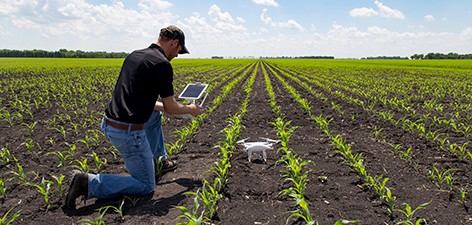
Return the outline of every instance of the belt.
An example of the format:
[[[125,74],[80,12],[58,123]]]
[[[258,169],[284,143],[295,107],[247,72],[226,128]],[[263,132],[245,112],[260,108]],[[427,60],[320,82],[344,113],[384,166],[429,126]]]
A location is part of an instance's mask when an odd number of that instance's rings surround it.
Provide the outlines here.
[[[104,120],[105,119],[106,124],[117,129],[124,130],[129,130],[133,131],[142,130],[144,129],[144,124],[135,125],[131,125],[121,124],[108,119],[105,116]]]

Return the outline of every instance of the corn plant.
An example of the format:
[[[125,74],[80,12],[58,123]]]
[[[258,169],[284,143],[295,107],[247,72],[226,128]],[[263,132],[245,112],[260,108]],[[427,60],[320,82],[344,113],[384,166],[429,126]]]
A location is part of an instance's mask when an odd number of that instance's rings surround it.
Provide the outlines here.
[[[105,225],[104,216],[106,212],[109,208],[107,207],[103,207],[96,210],[99,212],[99,216],[97,217],[95,221],[88,219],[83,219],[78,222],[83,222],[90,225]]]
[[[9,125],[9,127],[12,127],[14,122],[14,116],[10,114],[11,113],[5,110],[5,113],[2,113],[3,118],[2,120],[6,121]]]
[[[9,150],[8,149],[8,144],[7,142],[6,147],[2,147],[0,151],[0,157],[4,166],[8,165],[10,163],[12,155],[11,154]]]
[[[73,167],[77,168],[82,171],[80,172],[87,173],[89,172],[89,166],[87,164],[87,159],[85,157],[81,157],[82,159],[82,161],[78,160],[74,160],[74,161],[79,163],[79,165],[74,165],[70,166]]]
[[[412,153],[411,148],[407,148],[409,149],[405,151],[399,151],[400,154],[399,155],[401,159],[409,163],[411,159],[412,155]]]
[[[71,155],[67,154],[64,153],[70,153],[67,151],[62,151],[64,152],[56,151],[55,152],[51,152],[44,154],[47,155],[54,155],[58,156],[59,160],[59,164],[55,167],[58,168],[64,166],[65,166],[65,163],[67,159]]]
[[[458,188],[459,191],[461,195],[461,200],[458,200],[458,202],[464,205],[465,208],[465,204],[467,199],[466,194],[467,194],[467,190],[462,188]]]
[[[38,184],[30,182],[28,182],[21,185],[30,185],[35,187],[39,190],[36,190],[43,195],[46,204],[46,208],[47,210],[50,206],[49,201],[50,185],[54,182],[47,180],[43,177],[41,181],[42,182]]]
[[[449,179],[449,181],[452,184],[453,181],[452,176],[450,173],[451,171],[455,171],[460,169],[451,168],[451,169],[444,170],[443,172],[439,172],[439,171],[433,164],[433,171],[429,173],[431,174],[428,176],[432,179],[436,179],[437,182],[436,185],[440,190],[441,188],[441,184],[445,181],[443,180]]]
[[[27,147],[28,151],[28,153],[31,153],[31,149],[36,145],[34,144],[32,139],[28,140],[30,141],[26,141],[20,144],[21,145],[19,146],[24,145]]]
[[[209,218],[205,216],[205,212],[204,208],[199,216],[198,215],[198,209],[200,205],[199,200],[199,193],[200,189],[198,189],[195,195],[193,209],[192,211],[188,210],[186,207],[182,206],[178,206],[178,207],[184,215],[181,215],[177,217],[174,221],[180,218],[185,218],[189,221],[188,222],[182,223],[178,223],[175,225],[201,225],[205,222],[210,220]]]
[[[63,126],[59,126],[59,128],[55,127],[51,128],[48,129],[52,129],[57,131],[62,134],[64,139],[66,139],[67,134],[65,128]]]
[[[2,218],[0,218],[0,225],[7,225],[13,222],[17,217],[21,215],[21,210],[17,211],[11,218],[7,220],[7,218],[9,214],[15,207],[15,206],[10,209],[10,210],[6,212]]]
[[[0,198],[6,198],[6,194],[7,188],[5,187],[5,183],[3,179],[4,178],[0,178],[0,192],[2,195],[1,194]]]
[[[300,208],[297,208],[296,210],[284,212],[287,213],[291,213],[291,215],[287,218],[286,223],[287,224],[288,224],[290,219],[295,216],[302,218],[306,223],[306,225],[313,225],[318,223],[312,218],[312,217],[307,204],[303,196],[301,196],[294,192],[288,189],[284,190],[284,192],[291,197]]]
[[[389,188],[385,187],[385,190],[384,199],[387,203],[389,207],[389,212],[388,216],[392,216],[395,209],[394,209],[396,201],[396,197],[392,195],[392,194]]]
[[[459,159],[463,160],[468,156],[470,156],[470,154],[467,150],[467,147],[469,143],[468,141],[461,146],[455,143],[451,145],[450,146],[451,151],[454,155],[458,155],[459,157]],[[471,158],[472,160],[472,157]]]
[[[138,202],[140,198],[138,198],[135,196],[133,196],[133,199],[130,197],[126,195],[125,194],[124,198],[130,200],[133,205],[134,206],[135,206],[137,202]]]
[[[15,176],[6,180],[10,181],[15,179],[19,179],[25,183],[29,182],[28,181],[27,175],[28,173],[32,173],[35,174],[34,170],[27,173],[24,172],[23,168],[20,164],[18,160],[14,157],[12,158],[15,160],[18,170],[18,172],[14,171],[7,171],[6,174],[13,174],[17,176]]]
[[[101,211],[99,210],[103,210],[107,211],[110,208],[114,209],[120,216],[121,221],[124,221],[123,206],[125,202],[125,199],[126,195],[122,200],[119,206],[120,207],[110,206],[112,205],[108,206],[102,207],[98,210]]]
[[[76,150],[77,148],[76,144],[72,144],[67,142],[63,142],[62,144],[66,144],[69,148],[68,155],[73,158],[75,158],[77,154]]]
[[[403,205],[406,205],[405,210],[397,209],[394,210],[403,213],[406,217],[406,221],[402,221],[395,223],[398,224],[404,224],[415,225],[415,224],[419,225],[421,221],[425,220],[423,218],[419,218],[414,224],[412,220],[414,214],[417,210],[422,209],[428,206],[432,201],[432,199],[430,202],[424,203],[420,205],[412,211],[412,210],[411,206],[407,203],[403,203]]]
[[[21,130],[26,130],[28,131],[30,135],[32,135],[35,127],[37,123],[36,121],[34,122],[33,123],[29,125],[24,123],[22,124],[26,126],[27,127]]]
[[[276,119],[276,122],[269,122],[276,127],[272,130],[275,131],[276,131],[278,136],[279,136],[278,140],[279,140],[282,146],[281,150],[282,149],[287,149],[288,147],[288,142],[294,131],[294,130],[299,127],[295,127],[297,126],[288,128],[286,127],[289,126],[291,122],[292,121],[285,122],[284,123],[283,118],[280,118],[280,117]],[[280,149],[276,152],[278,153],[278,152]]]
[[[217,176],[217,178],[215,178],[215,183],[218,183],[218,191],[221,191],[225,186],[227,182],[227,180],[229,169],[231,166],[229,162],[229,158],[223,156],[220,160],[220,161],[215,162],[213,167],[209,170],[204,173],[205,174],[208,172],[212,172],[216,174]]]
[[[209,212],[209,214],[208,218],[210,219],[214,216],[216,211],[218,208],[217,204],[216,206],[218,200],[222,198],[222,195],[218,193],[217,185],[218,183],[217,179],[215,177],[215,181],[212,187],[209,183],[209,182],[204,179],[202,180],[204,181],[201,194],[197,191],[198,192],[187,192],[183,194],[191,194],[197,196],[198,196],[199,193],[199,200],[201,200],[203,204],[205,210]]]
[[[100,168],[103,168],[101,167],[107,165],[107,160],[106,158],[100,159],[96,153],[94,152],[92,152],[92,155],[94,159],[94,164],[93,168],[96,169],[97,173],[98,173],[104,172],[105,171]]]
[[[56,186],[56,191],[52,191],[51,193],[53,193],[57,195],[62,199],[64,190],[63,178],[64,180],[65,176],[61,174],[62,175],[57,176],[52,174],[48,174],[52,177],[53,177],[56,182],[55,184]]]

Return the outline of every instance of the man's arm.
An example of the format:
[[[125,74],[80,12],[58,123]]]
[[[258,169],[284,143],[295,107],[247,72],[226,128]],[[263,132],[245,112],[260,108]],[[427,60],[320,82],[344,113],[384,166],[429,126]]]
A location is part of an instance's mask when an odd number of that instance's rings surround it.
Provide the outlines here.
[[[160,102],[156,102],[154,109],[156,111],[165,111],[166,113],[173,114],[190,114],[193,116],[197,116],[201,114],[201,109],[203,108],[199,106],[194,104],[185,105],[180,103],[176,102],[173,96],[167,96],[169,97],[162,98],[162,103]]]

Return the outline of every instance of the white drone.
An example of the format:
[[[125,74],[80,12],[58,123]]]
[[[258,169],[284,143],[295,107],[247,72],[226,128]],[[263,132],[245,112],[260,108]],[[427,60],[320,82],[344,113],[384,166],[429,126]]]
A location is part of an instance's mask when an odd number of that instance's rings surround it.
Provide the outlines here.
[[[266,153],[265,149],[273,149],[272,145],[278,142],[277,140],[273,140],[268,138],[260,138],[266,140],[265,142],[244,142],[250,138],[248,138],[235,142],[245,147],[244,148],[243,150],[248,151],[248,159],[250,163],[251,161],[251,157],[254,152],[255,157],[257,158],[261,158],[260,152],[262,152],[264,161],[267,161]]]

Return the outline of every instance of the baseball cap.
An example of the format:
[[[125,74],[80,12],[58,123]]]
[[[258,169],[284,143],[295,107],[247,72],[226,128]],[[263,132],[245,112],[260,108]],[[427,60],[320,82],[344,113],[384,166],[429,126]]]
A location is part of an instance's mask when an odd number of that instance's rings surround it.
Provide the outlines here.
[[[163,35],[168,37],[172,39],[178,39],[182,47],[182,50],[178,52],[180,53],[178,54],[184,54],[189,53],[189,52],[185,45],[185,37],[183,31],[177,27],[172,25],[169,26],[160,30],[160,35]]]

